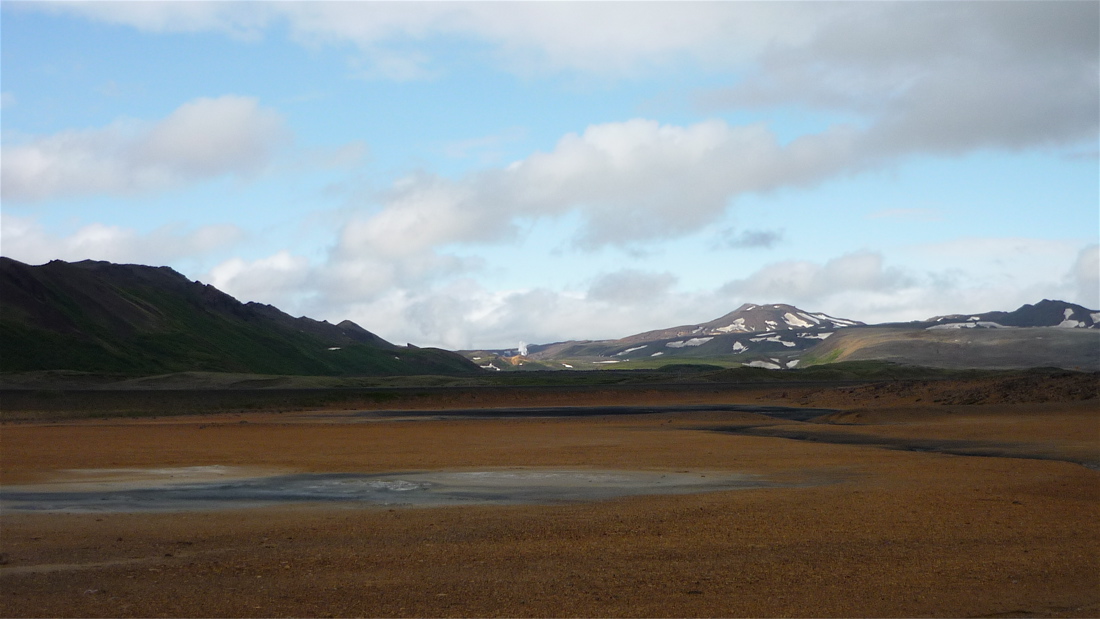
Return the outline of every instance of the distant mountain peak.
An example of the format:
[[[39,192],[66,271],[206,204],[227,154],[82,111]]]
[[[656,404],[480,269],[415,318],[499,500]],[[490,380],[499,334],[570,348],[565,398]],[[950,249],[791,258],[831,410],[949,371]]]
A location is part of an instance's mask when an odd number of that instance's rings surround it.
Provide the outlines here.
[[[599,366],[622,363],[634,358],[667,358],[718,357],[730,354],[749,362],[764,354],[768,360],[768,367],[794,367],[799,361],[789,359],[792,355],[817,345],[840,329],[863,326],[863,322],[803,310],[790,304],[766,304],[744,303],[734,311],[712,321],[645,332],[615,340],[557,343],[530,347],[530,359],[542,361],[564,359],[587,358],[588,362]]]
[[[1087,309],[1083,306],[1059,300],[1044,299],[1034,305],[1026,304],[1011,312],[994,311],[977,314],[956,314],[932,317],[925,322],[934,324],[929,329],[1028,327],[1091,328],[1100,328],[1100,311]]]
[[[859,321],[834,317],[827,314],[809,312],[788,304],[762,304],[745,303],[736,310],[715,320],[700,325],[707,333],[751,333],[830,329],[836,329],[864,325]]]

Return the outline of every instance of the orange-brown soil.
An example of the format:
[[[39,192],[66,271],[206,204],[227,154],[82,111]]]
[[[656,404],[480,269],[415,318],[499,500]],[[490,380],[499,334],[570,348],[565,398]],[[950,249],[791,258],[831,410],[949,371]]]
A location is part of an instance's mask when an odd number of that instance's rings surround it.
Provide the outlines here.
[[[13,424],[0,427],[0,485],[48,482],[66,469],[227,465],[296,472],[366,472],[523,467],[753,473],[785,486],[684,495],[647,496],[574,504],[404,508],[303,505],[222,511],[167,513],[27,513],[8,510],[0,515],[0,615],[16,616],[1098,616],[1100,603],[1100,472],[1075,462],[1100,462],[1099,400],[1043,395],[1004,403],[959,404],[950,398],[975,387],[942,384],[903,393],[883,388],[664,391],[600,392],[565,397],[554,391],[419,399],[422,408],[580,404],[667,403],[809,404],[845,410],[810,422],[784,421],[741,411],[567,418],[366,421],[331,410]],[[904,450],[906,441],[961,441],[1002,449],[994,458]],[[817,435],[821,442],[714,431],[732,428]],[[890,447],[829,442],[839,432],[891,440]]]

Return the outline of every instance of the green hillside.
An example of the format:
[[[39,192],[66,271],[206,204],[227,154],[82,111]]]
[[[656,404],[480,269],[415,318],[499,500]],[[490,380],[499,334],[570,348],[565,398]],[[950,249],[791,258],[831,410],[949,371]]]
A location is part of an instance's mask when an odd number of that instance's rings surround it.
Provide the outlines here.
[[[350,322],[334,325],[305,318],[293,318],[272,307],[255,303],[244,304],[210,286],[193,282],[171,269],[88,261],[78,263],[52,262],[38,267],[0,257],[0,371],[68,370],[143,375],[188,371],[243,372],[262,374],[355,375],[449,374],[479,372],[478,367],[456,354],[440,350],[395,346]]]

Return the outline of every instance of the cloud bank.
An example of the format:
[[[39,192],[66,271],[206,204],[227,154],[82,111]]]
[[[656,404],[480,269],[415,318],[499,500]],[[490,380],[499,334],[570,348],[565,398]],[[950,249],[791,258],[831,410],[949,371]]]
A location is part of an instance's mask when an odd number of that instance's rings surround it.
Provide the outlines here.
[[[261,107],[255,98],[228,95],[216,98],[199,98],[183,104],[164,119],[154,123],[122,120],[100,129],[75,130],[37,138],[15,146],[4,145],[2,155],[2,199],[27,202],[102,194],[125,196],[163,190],[191,182],[229,175],[251,176],[263,169],[288,134],[283,117],[274,109]]]
[[[89,259],[125,263],[161,265],[230,248],[245,238],[244,231],[235,226],[224,224],[189,228],[182,225],[166,225],[144,234],[130,228],[93,223],[85,225],[67,235],[51,234],[33,219],[0,213],[0,244],[3,248],[3,255],[31,264],[40,264],[56,259],[75,261]]]

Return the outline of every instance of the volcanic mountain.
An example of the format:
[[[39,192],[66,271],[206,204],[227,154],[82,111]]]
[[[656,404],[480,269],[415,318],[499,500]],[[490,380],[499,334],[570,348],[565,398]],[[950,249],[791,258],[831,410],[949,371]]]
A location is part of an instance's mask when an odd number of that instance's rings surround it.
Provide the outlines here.
[[[574,366],[569,360],[577,360],[585,364],[610,365],[635,359],[688,358],[729,358],[751,365],[774,368],[794,367],[798,362],[794,354],[812,347],[841,329],[864,325],[859,321],[806,311],[787,304],[762,305],[746,303],[734,311],[712,321],[645,332],[615,340],[591,341],[570,341],[544,345],[528,345],[526,358],[533,361],[555,362],[566,367]],[[486,356],[508,356],[504,351],[487,351]]]
[[[140,374],[198,371],[309,375],[367,375],[450,374],[480,371],[461,355],[436,349],[396,346],[348,320],[337,324],[290,316],[270,305],[243,303],[209,285],[191,281],[171,268],[92,261],[70,263],[58,261],[35,267],[7,258],[0,259],[0,371],[64,370]]]

